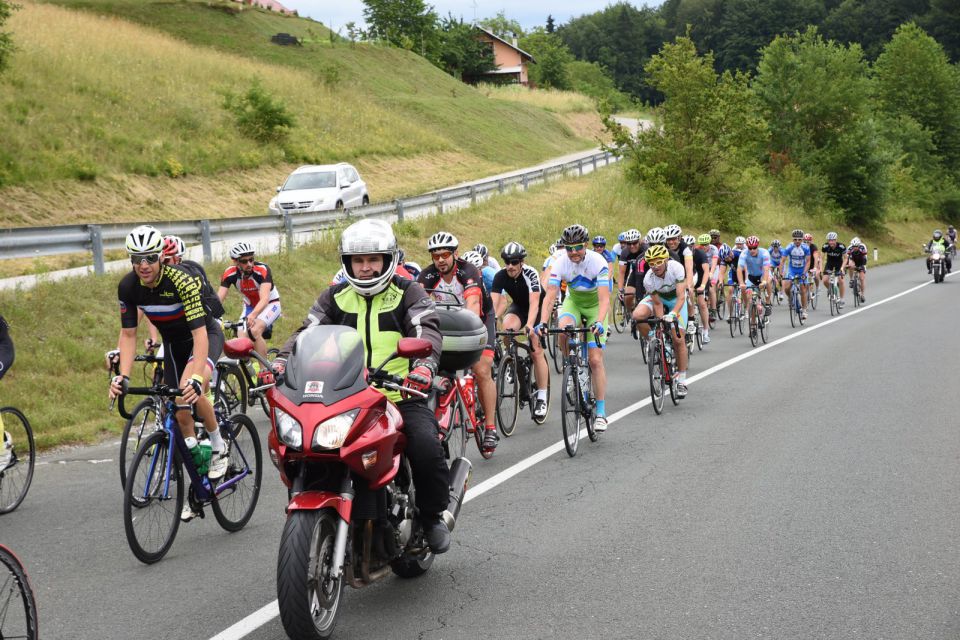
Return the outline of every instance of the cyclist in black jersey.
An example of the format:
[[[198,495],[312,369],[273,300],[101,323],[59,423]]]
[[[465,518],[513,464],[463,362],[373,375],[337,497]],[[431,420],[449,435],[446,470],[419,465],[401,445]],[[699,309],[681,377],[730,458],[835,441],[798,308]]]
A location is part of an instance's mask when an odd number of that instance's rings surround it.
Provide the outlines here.
[[[528,336],[534,367],[534,372],[537,388],[537,394],[534,406],[534,415],[538,418],[545,418],[547,411],[547,387],[549,371],[540,341],[532,332],[541,315],[542,291],[538,275],[535,269],[524,263],[527,252],[520,243],[510,242],[502,248],[501,255],[505,266],[494,277],[491,293],[496,317],[503,317],[503,330],[523,330]],[[511,301],[508,307],[504,294],[508,295]]]
[[[693,236],[683,237],[683,243],[689,247],[692,253],[693,269],[695,276],[695,280],[691,286],[691,303],[698,305],[702,324],[701,331],[704,345],[710,342],[708,317],[709,313],[707,301],[707,291],[710,281],[709,277],[711,266],[711,262],[706,253],[696,246],[696,241]]]
[[[821,248],[821,252],[824,259],[822,279],[825,288],[829,287],[829,279],[830,275],[834,274],[838,276],[838,280],[840,299],[837,304],[841,307],[845,305],[845,280],[843,272],[843,268],[846,260],[846,246],[838,241],[838,234],[835,232],[829,232],[826,236],[827,241]]]
[[[646,246],[643,242],[639,230],[635,229],[630,229],[622,234],[621,251],[618,262],[618,276],[617,281],[621,284],[617,294],[623,299],[628,315],[632,313],[636,300],[636,284],[633,276],[636,271],[637,264],[642,260]]]
[[[196,405],[197,413],[206,426],[211,451],[199,445],[195,436],[193,417],[187,409],[178,411],[176,417],[183,436],[198,466],[205,466],[210,455],[208,476],[214,479],[221,478],[226,469],[225,444],[220,434],[211,404],[204,392],[223,347],[223,335],[215,319],[207,315],[201,300],[202,283],[199,277],[178,266],[160,264],[162,238],[157,230],[149,226],[139,226],[127,236],[127,250],[134,268],[119,282],[118,291],[121,318],[119,374],[111,382],[109,393],[111,399],[121,395],[127,385],[135,354],[139,309],[156,325],[164,344],[164,383],[181,389],[180,404]],[[186,521],[196,516],[186,504],[180,518]]]

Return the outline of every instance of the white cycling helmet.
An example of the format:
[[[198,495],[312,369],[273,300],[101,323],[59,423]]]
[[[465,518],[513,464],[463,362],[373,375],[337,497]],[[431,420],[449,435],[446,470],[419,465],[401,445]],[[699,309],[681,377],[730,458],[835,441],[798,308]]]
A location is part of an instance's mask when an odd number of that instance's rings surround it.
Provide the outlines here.
[[[132,230],[127,236],[126,241],[126,249],[129,254],[159,254],[163,247],[163,238],[159,231],[152,226],[148,225],[141,225]]]
[[[692,247],[692,246],[696,244],[696,238],[692,235],[686,235],[682,237],[682,241],[687,245]]]
[[[664,244],[666,239],[666,234],[663,228],[655,227],[649,230],[646,237],[647,244]]]
[[[641,240],[641,236],[640,231],[634,228],[631,228],[623,234],[622,241],[626,243],[638,242]]]
[[[664,228],[664,232],[667,239],[680,238],[682,234],[682,230],[680,226],[676,224],[671,224]]]
[[[851,239],[850,244],[853,245],[857,245],[861,244],[861,239],[860,241],[859,237],[855,237]]]
[[[741,245],[746,243],[746,239],[742,236],[736,236],[735,240],[734,241],[735,245]]]
[[[456,250],[460,244],[458,240],[453,234],[442,231],[436,233],[430,237],[427,243],[427,248],[430,252],[440,249],[445,249]]]
[[[345,278],[356,291],[362,295],[368,297],[378,294],[386,288],[394,275],[398,264],[398,250],[396,238],[389,223],[383,220],[367,219],[356,222],[345,229],[339,242],[339,252]],[[351,255],[383,254],[384,258],[383,270],[372,278],[362,279],[354,276]]]
[[[483,243],[479,243],[475,245],[474,250],[480,254],[483,259],[487,258],[489,254],[488,248]]]
[[[235,259],[239,259],[241,256],[256,253],[254,248],[249,242],[241,241],[234,244],[231,248],[229,254],[230,258]]]
[[[476,267],[478,270],[483,268],[483,256],[479,252],[474,250],[471,250],[466,252],[460,256],[462,259]]]
[[[838,240],[838,234],[835,232],[830,232],[826,234],[826,240],[829,241],[833,241]]]

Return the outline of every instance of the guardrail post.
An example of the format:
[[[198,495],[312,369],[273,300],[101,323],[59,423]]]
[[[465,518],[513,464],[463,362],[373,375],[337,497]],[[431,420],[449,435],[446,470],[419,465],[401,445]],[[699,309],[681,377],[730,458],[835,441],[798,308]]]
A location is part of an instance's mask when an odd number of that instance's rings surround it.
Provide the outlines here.
[[[578,176],[582,177],[583,175],[583,160],[581,157],[577,162]]]
[[[596,172],[597,166],[597,156],[595,155],[591,157],[592,163],[592,170]]]
[[[201,240],[203,251],[203,259],[205,263],[212,262],[212,248],[210,224],[209,220],[204,219],[200,221]]]
[[[294,238],[293,221],[291,215],[287,212],[283,212],[283,224],[285,232],[287,250],[291,252],[294,248]]]
[[[442,192],[437,192],[436,202],[438,209],[438,213],[443,215],[444,211],[443,202],[443,197]]]
[[[91,248],[94,264],[94,270],[97,275],[101,275],[105,273],[104,256],[104,251],[101,226],[97,225],[88,225],[91,244]]]
[[[474,206],[477,204],[477,200],[476,187],[473,185],[470,186],[470,191],[471,205]]]
[[[605,166],[609,166],[610,162],[610,155],[612,155],[608,152],[604,153]]]
[[[395,200],[395,204],[397,215],[398,222],[403,222],[404,218],[404,210],[403,201],[400,199]]]
[[[528,191],[528,175],[529,174],[525,173],[522,176],[522,186],[524,191]]]
[[[501,178],[497,180],[497,182],[498,192],[502,194],[503,192],[504,194],[505,185],[504,180],[505,179]]]

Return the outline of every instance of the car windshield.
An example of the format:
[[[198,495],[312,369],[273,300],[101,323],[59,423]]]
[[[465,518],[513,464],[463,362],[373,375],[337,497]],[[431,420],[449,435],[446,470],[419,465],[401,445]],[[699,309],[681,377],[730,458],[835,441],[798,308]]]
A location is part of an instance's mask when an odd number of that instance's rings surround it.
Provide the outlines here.
[[[329,405],[361,390],[367,386],[364,377],[364,347],[360,336],[354,328],[335,325],[319,325],[307,329],[299,335],[289,360],[282,393],[297,404],[305,402],[319,402]]]
[[[315,189],[336,187],[336,172],[332,171],[324,171],[322,172],[315,172],[295,174],[290,176],[283,187],[283,191],[306,189]]]

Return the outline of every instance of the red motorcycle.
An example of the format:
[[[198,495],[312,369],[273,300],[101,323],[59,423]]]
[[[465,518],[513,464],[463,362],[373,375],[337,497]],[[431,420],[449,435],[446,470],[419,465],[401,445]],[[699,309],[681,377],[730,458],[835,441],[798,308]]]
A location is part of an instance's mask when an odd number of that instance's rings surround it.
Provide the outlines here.
[[[424,358],[430,356],[433,346],[424,339],[402,338],[395,353],[374,370],[366,369],[363,340],[354,328],[323,324],[301,332],[287,362],[285,374],[267,394],[273,426],[268,437],[269,454],[288,490],[287,519],[280,543],[277,571],[277,591],[281,621],[290,638],[329,638],[334,630],[345,583],[359,589],[391,573],[408,579],[423,574],[431,567],[435,557],[426,544],[415,505],[415,492],[410,465],[403,453],[405,441],[401,414],[394,404],[374,387],[400,391],[403,380],[382,370],[392,358]],[[471,467],[467,458],[457,457],[450,466],[450,500],[444,518],[452,531],[462,503]],[[228,340],[225,351],[230,357],[258,357],[266,366],[268,362],[253,352],[253,344],[247,339]]]

